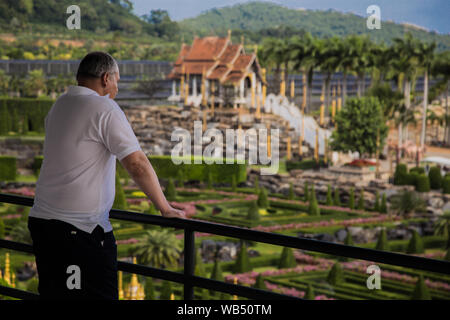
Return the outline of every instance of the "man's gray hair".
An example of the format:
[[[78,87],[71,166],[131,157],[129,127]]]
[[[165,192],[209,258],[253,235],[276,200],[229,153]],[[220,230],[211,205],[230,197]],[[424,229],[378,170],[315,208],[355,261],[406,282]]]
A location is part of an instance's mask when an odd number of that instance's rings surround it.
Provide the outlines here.
[[[80,78],[100,78],[106,73],[112,74],[118,71],[118,67],[117,63],[111,55],[105,52],[91,52],[84,57],[81,61],[79,65],[76,77],[79,81]]]

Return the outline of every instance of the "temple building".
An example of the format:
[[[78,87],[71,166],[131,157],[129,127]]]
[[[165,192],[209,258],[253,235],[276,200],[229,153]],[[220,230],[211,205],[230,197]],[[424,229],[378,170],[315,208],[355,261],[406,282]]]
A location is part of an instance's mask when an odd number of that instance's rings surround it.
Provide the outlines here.
[[[265,70],[260,67],[256,53],[256,47],[254,53],[247,54],[242,43],[234,45],[231,41],[231,31],[228,31],[228,37],[223,38],[212,36],[201,38],[195,37],[191,46],[183,44],[180,53],[168,78],[172,80],[172,93],[168,100],[193,106],[208,105],[231,106],[235,107],[244,105],[250,108],[256,108],[265,93]]]

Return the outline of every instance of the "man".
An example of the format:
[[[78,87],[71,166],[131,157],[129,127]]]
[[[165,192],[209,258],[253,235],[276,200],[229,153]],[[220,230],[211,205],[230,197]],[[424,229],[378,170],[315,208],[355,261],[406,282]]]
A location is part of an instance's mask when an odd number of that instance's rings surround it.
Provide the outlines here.
[[[116,157],[120,161],[140,188],[150,199],[165,217],[185,218],[184,211],[172,207],[165,198],[154,170],[146,156],[141,149],[138,141],[124,113],[113,99],[118,91],[119,71],[117,63],[109,54],[101,52],[91,52],[80,63],[77,74],[78,86],[70,86],[67,92],[57,99],[45,119],[45,127],[44,158],[37,183],[34,204],[30,211],[28,225],[32,237],[39,278],[38,290],[42,299],[118,299],[117,276],[117,248],[109,218],[109,213],[115,198]]]

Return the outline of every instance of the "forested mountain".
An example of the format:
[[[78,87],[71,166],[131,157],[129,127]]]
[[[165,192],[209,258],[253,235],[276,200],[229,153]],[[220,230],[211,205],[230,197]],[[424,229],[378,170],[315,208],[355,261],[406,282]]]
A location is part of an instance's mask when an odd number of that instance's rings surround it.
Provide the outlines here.
[[[406,32],[410,32],[413,36],[423,41],[436,41],[438,45],[438,50],[445,50],[450,49],[450,35],[444,35],[426,31],[414,26],[397,24],[390,22],[382,21],[382,26],[380,30],[368,30],[366,24],[367,18],[349,13],[343,13],[332,10],[327,11],[290,9],[270,2],[251,2],[232,6],[209,10],[194,18],[182,20],[179,24],[181,30],[185,30],[186,34],[194,33],[200,36],[211,34],[226,35],[227,29],[231,29],[236,36],[243,34],[254,42],[259,42],[264,36],[287,37],[308,32],[317,37],[343,36],[351,34],[367,34],[377,42],[385,41],[389,45],[394,37],[402,37]]]

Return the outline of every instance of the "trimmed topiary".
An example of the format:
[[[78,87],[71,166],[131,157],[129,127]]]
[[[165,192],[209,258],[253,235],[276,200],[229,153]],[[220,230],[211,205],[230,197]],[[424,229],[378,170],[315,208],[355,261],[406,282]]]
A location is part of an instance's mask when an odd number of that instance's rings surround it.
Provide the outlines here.
[[[154,300],[156,299],[154,290],[153,279],[150,277],[146,277],[144,288],[145,294],[145,300]]]
[[[165,279],[162,283],[160,291],[160,295],[159,300],[170,300],[171,294],[173,293],[172,286],[171,282],[166,280]]]
[[[172,178],[169,178],[168,186],[167,187],[165,191],[167,200],[172,201],[176,200],[177,192],[175,187],[174,182]]]
[[[407,250],[407,253],[417,254],[420,253],[424,253],[424,246],[422,238],[420,236],[416,230],[413,230],[413,234],[412,237],[409,242]]]
[[[293,188],[293,185],[291,181],[290,183],[289,191],[288,195],[288,199],[290,200],[294,200],[295,196]]]
[[[309,200],[309,186],[307,181],[305,181],[304,186],[304,202],[308,202]]]
[[[252,270],[252,268],[248,255],[247,249],[244,241],[240,241],[241,245],[240,248],[236,262],[234,266],[234,272],[237,273],[243,273],[248,272]]]
[[[11,181],[15,181],[17,176],[17,172],[16,157],[14,156],[1,156],[0,154],[0,181],[4,181],[8,180]]]
[[[311,284],[308,284],[308,286],[304,296],[303,299],[310,300],[314,300],[315,298],[315,293],[313,288]]]
[[[383,213],[387,213],[387,202],[386,195],[387,194],[383,193],[382,199],[380,207],[380,212]]]
[[[268,197],[267,196],[267,192],[265,188],[263,187],[261,187],[259,193],[257,201],[257,204],[259,208],[263,208],[265,209],[269,207]]]
[[[148,213],[154,215],[159,215],[159,211],[153,203],[150,203],[149,206]]]
[[[428,175],[430,184],[430,188],[434,190],[439,190],[442,186],[442,177],[440,168],[436,167],[438,166],[434,166],[430,168]]]
[[[333,201],[331,185],[328,185],[327,191],[326,204],[326,205],[331,206],[333,205]]]
[[[355,209],[355,204],[354,191],[353,186],[350,190],[349,198],[348,207],[353,210]]]
[[[289,247],[284,247],[282,251],[281,256],[279,261],[278,266],[279,269],[286,268],[292,268],[296,266],[297,264],[293,253],[293,249]]]
[[[408,170],[406,164],[400,164],[402,163],[398,164],[395,170],[394,177],[394,185],[405,185],[406,183],[406,176],[408,172]]]
[[[254,283],[253,288],[255,288],[263,290],[267,290],[267,288],[265,284],[264,280],[261,274],[259,274],[256,278],[255,285]]]
[[[385,251],[389,251],[389,243],[387,239],[387,234],[385,229],[382,229],[378,237],[378,238],[375,250],[376,249],[377,250]]]
[[[216,258],[214,262],[213,270],[212,270],[211,274],[210,279],[220,281],[224,281],[224,277],[222,272],[222,268],[221,267],[218,259]],[[211,290],[209,290],[209,294],[212,296],[215,296],[218,292]]]
[[[442,185],[443,193],[446,194],[450,194],[450,176],[446,176],[443,180]]]
[[[314,188],[314,184],[311,188],[311,192],[310,196],[309,207],[308,211],[309,215],[314,216],[319,216],[320,214],[320,209],[318,205]]]
[[[116,172],[115,181],[115,197],[114,202],[112,208],[120,210],[127,210],[128,206],[128,204],[126,200],[125,194],[121,185],[119,176]]]
[[[181,168],[177,170],[177,179],[178,187],[184,187],[184,180],[185,182],[184,174],[183,170]]]
[[[334,200],[333,202],[334,206],[341,206],[340,195],[340,191],[338,187],[337,186],[334,190]]]
[[[250,206],[248,210],[247,217],[248,220],[253,221],[258,221],[260,220],[260,216],[258,208],[256,201],[252,201]]]
[[[350,246],[354,246],[354,244],[351,233],[348,230],[347,233],[345,240],[344,238],[344,244]]]
[[[339,262],[336,262],[328,274],[327,278],[327,282],[331,284],[332,285],[336,286],[336,285],[345,281],[344,274],[343,270]]]
[[[431,296],[428,289],[426,285],[422,274],[420,274],[419,278],[413,291],[411,298],[411,300],[431,300]]]
[[[364,191],[365,190],[361,189],[360,194],[360,195],[358,203],[358,210],[364,210],[365,208]]]
[[[416,185],[416,191],[421,192],[429,192],[430,190],[430,181],[428,176],[424,174],[421,174],[417,176]]]

